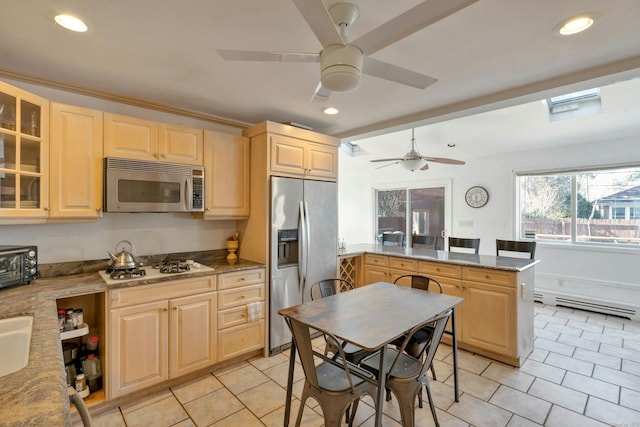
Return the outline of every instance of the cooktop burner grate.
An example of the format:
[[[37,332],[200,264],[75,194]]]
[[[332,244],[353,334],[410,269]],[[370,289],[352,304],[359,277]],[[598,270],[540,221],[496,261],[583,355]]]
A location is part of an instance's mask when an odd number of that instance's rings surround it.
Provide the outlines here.
[[[111,269],[111,271],[107,270],[111,279],[118,280],[137,278],[141,278],[145,276],[147,272],[143,269],[137,268],[130,269]]]
[[[186,272],[190,270],[190,266],[186,261],[180,260],[165,260],[153,267],[156,268],[162,273],[177,273]]]

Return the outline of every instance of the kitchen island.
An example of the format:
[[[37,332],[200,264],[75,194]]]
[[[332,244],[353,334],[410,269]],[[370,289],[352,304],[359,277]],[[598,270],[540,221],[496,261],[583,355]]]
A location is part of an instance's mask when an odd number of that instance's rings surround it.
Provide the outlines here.
[[[534,267],[540,261],[518,258],[439,251],[421,248],[408,248],[370,244],[357,244],[338,251],[340,276],[360,286],[380,281],[393,283],[398,277],[408,274],[422,274],[437,280],[442,285],[443,293],[464,298],[458,310],[457,333],[459,347],[515,366],[520,366],[533,349],[533,309]],[[400,280],[399,285],[410,285],[408,280]]]
[[[2,417],[0,424],[8,426],[42,425],[53,426],[71,426],[72,422],[67,391],[66,378],[57,319],[57,300],[81,295],[102,294],[115,289],[132,288],[176,280],[175,276],[150,280],[124,281],[115,285],[107,285],[97,271],[83,272],[75,274],[64,274],[53,277],[38,279],[31,284],[0,290],[0,318],[7,318],[21,315],[30,315],[34,318],[28,365],[19,371],[0,378],[0,410]],[[260,264],[240,259],[232,265],[223,258],[206,263],[209,267],[213,267],[216,271],[200,272],[194,269],[180,277],[190,279],[215,274],[239,272],[264,267]],[[49,266],[44,265],[41,270],[46,271]]]

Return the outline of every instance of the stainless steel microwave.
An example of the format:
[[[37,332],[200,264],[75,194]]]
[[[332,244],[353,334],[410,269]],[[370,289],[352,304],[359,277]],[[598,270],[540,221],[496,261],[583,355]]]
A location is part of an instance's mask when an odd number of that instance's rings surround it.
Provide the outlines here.
[[[104,212],[202,212],[204,208],[204,168],[200,166],[172,163],[149,161],[144,161],[107,157],[104,161]]]
[[[37,246],[16,246],[0,245],[0,288],[23,284],[29,284],[36,278],[38,265],[37,250]]]

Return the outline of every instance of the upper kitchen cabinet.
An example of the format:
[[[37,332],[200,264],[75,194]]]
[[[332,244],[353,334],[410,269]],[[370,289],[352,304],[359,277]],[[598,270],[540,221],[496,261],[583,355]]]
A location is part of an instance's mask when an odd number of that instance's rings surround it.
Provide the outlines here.
[[[243,134],[251,139],[252,152],[264,152],[258,158],[267,159],[268,175],[274,175],[333,181],[337,180],[338,154],[339,139],[287,125],[267,121],[246,129]]]
[[[249,217],[249,191],[250,169],[249,165],[250,147],[249,138],[242,136],[223,133],[206,130],[204,134],[204,163],[206,178],[205,189],[206,193],[204,219],[240,219]]]
[[[44,218],[48,217],[49,191],[49,101],[4,83],[0,81],[0,218]]]
[[[166,124],[132,117],[106,113],[104,113],[104,154],[108,157],[116,157],[140,160],[159,161],[198,165],[202,165],[203,141],[203,133],[202,129],[196,129],[183,126]]]
[[[50,218],[85,218],[89,219],[101,217],[102,212],[103,170],[103,112],[75,106],[51,103],[51,170],[50,177],[51,205]]]

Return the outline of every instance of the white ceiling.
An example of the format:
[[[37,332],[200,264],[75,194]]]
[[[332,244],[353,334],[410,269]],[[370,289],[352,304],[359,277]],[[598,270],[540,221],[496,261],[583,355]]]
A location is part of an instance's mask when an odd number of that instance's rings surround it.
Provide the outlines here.
[[[482,0],[377,52],[371,57],[437,78],[438,82],[423,91],[365,75],[359,88],[349,93],[334,93],[326,103],[309,102],[319,78],[319,63],[273,63],[224,61],[215,49],[318,52],[322,47],[291,0],[192,0],[185,2],[166,0],[82,0],[0,0],[0,76],[80,88],[153,102],[224,118],[246,125],[266,120],[303,123],[317,131],[345,138],[361,138],[505,106],[538,99],[545,95],[579,89],[640,76],[640,8],[637,0]],[[349,39],[355,39],[421,2],[417,0],[374,1],[350,0],[360,7],[360,19],[348,30]],[[553,31],[560,21],[583,12],[598,12],[600,17],[589,31],[568,38]],[[69,32],[54,24],[53,17],[60,12],[74,13],[88,23],[89,31],[83,34]],[[325,116],[320,110],[330,104],[342,110],[338,116]],[[518,134],[518,144],[526,144],[526,134]],[[513,143],[512,136],[501,139],[501,145]],[[473,117],[465,125],[472,126]]]

